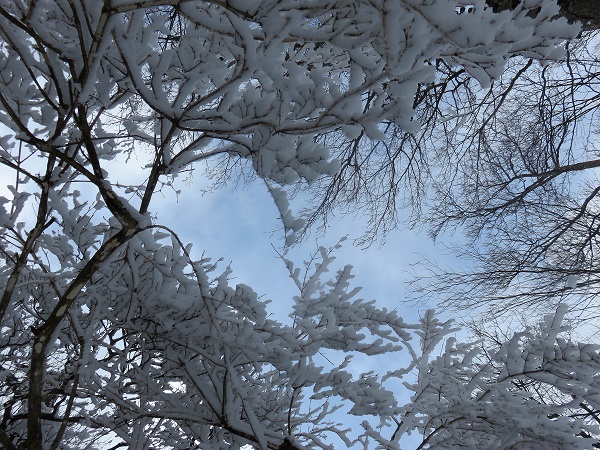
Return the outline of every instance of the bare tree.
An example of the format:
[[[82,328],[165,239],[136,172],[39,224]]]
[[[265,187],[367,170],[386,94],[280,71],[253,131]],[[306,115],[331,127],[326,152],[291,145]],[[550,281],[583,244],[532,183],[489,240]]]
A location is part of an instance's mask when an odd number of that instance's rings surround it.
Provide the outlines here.
[[[494,315],[534,308],[539,312],[551,310],[560,302],[569,301],[582,318],[597,318],[597,304],[598,196],[599,191],[596,170],[600,165],[597,146],[598,77],[597,40],[592,34],[587,41],[572,49],[563,63],[535,69],[518,65],[507,78],[500,81],[490,93],[487,107],[445,141],[446,148],[439,152],[440,165],[450,167],[443,175],[439,175],[433,191],[431,209],[425,217],[434,238],[443,232],[463,231],[470,240],[464,245],[455,247],[456,255],[467,263],[459,270],[431,267],[430,276],[422,274],[416,289],[419,295],[440,297],[451,307],[475,307]]]

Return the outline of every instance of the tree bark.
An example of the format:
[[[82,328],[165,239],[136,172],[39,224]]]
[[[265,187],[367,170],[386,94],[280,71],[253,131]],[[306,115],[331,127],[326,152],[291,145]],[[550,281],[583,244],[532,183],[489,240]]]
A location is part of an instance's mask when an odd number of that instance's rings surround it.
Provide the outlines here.
[[[561,10],[561,14],[571,22],[577,21],[581,23],[584,30],[595,30],[600,29],[600,1],[596,0],[557,0]],[[513,9],[521,3],[520,0],[486,0],[487,4],[492,7],[495,12],[499,12],[511,9]]]

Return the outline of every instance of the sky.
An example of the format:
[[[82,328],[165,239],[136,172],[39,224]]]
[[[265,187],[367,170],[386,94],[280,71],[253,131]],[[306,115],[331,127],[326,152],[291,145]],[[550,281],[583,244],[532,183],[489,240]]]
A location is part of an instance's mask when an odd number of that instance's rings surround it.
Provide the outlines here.
[[[228,186],[202,196],[203,187],[202,176],[199,172],[192,185],[174,186],[182,192],[178,195],[169,190],[154,197],[151,209],[157,212],[158,222],[173,228],[185,242],[193,242],[193,255],[199,258],[203,253],[214,259],[223,258],[221,265],[223,269],[229,264],[233,270],[234,283],[243,283],[250,286],[259,294],[271,299],[274,313],[284,314],[295,292],[295,287],[282,260],[277,256],[284,246],[284,238],[278,211],[264,184],[259,179],[247,186]],[[425,234],[406,229],[392,232],[382,246],[377,243],[366,249],[361,249],[353,245],[352,240],[361,236],[363,224],[354,217],[339,217],[330,222],[325,236],[314,233],[291,249],[288,256],[299,267],[319,246],[332,247],[344,236],[349,236],[337,252],[336,269],[349,264],[353,266],[354,284],[362,287],[361,297],[367,300],[375,299],[379,305],[400,311],[407,321],[418,320],[420,310],[426,310],[426,306],[415,308],[402,304],[406,297],[406,282],[410,277],[411,266],[427,255],[441,254],[444,246],[432,242]],[[292,211],[300,209],[301,204],[291,202]]]

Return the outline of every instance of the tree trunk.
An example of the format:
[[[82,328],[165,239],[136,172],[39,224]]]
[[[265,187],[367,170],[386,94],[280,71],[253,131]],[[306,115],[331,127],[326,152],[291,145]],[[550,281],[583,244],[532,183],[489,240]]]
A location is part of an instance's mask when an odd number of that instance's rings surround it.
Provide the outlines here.
[[[596,0],[557,0],[561,10],[561,15],[565,17],[572,22],[577,21],[581,22],[584,30],[593,30],[600,29],[600,1]],[[514,9],[521,2],[518,0],[486,0],[487,4],[492,7],[495,12],[498,12],[510,9]]]

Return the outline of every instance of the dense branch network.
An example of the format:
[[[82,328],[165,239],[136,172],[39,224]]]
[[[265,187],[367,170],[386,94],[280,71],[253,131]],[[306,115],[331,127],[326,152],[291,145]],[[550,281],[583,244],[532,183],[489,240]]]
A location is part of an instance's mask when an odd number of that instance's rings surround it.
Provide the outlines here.
[[[493,316],[521,311],[534,307],[542,311],[552,310],[560,301],[570,301],[583,318],[591,319],[597,316],[597,287],[598,185],[596,171],[599,164],[597,144],[598,78],[598,61],[595,56],[596,40],[592,34],[587,41],[572,49],[565,62],[534,70],[517,63],[491,92],[488,106],[473,121],[458,128],[439,153],[441,167],[450,167],[450,161],[461,161],[440,174],[432,196],[431,209],[425,218],[434,237],[448,230],[463,230],[470,241],[456,248],[457,254],[473,265],[460,270],[432,269],[430,276],[440,278],[433,284],[427,275],[423,276],[419,294],[445,299],[446,305],[455,307],[459,305],[477,307]]]
[[[424,435],[420,448],[471,439],[471,449],[504,441],[525,442],[547,431],[549,443],[581,447],[598,436],[597,427],[569,410],[599,410],[598,351],[559,340],[561,310],[537,332],[523,333],[495,351],[495,366],[474,361],[480,347],[447,343],[441,360],[432,355],[455,329],[428,312],[421,322],[407,325],[398,314],[357,298],[349,266],[327,277],[333,262],[332,250],[321,249],[304,276],[282,256],[298,289],[290,327],[270,318],[265,304],[247,285],[229,286],[229,268],[220,273],[210,259],[195,260],[186,245],[154,215],[152,197],[202,161],[214,158],[242,165],[266,182],[279,210],[289,239],[303,226],[292,217],[281,186],[315,182],[329,176],[341,184],[350,167],[359,176],[365,161],[354,161],[363,138],[373,143],[372,157],[398,158],[404,150],[388,143],[409,141],[420,126],[429,127],[428,104],[438,109],[445,98],[475,80],[485,86],[501,75],[513,55],[547,61],[562,55],[561,44],[578,31],[564,20],[554,20],[559,8],[551,2],[496,14],[481,0],[465,16],[450,1],[340,1],[58,0],[0,0],[0,162],[3,179],[12,180],[0,200],[0,391],[0,444],[7,449],[112,448],[290,449],[330,448],[330,441],[399,448],[401,436],[415,430]],[[353,355],[373,357],[405,351],[407,364],[384,377],[349,369]],[[575,400],[542,406],[511,383],[532,378]],[[523,415],[532,408],[539,412],[533,432],[526,426],[515,432],[513,418],[498,413],[498,399],[516,398],[511,404]],[[401,407],[386,383],[411,376],[412,401]],[[356,438],[336,422],[336,410],[366,419]],[[338,364],[320,365],[322,354],[348,357]],[[566,366],[580,370],[565,378]]]

